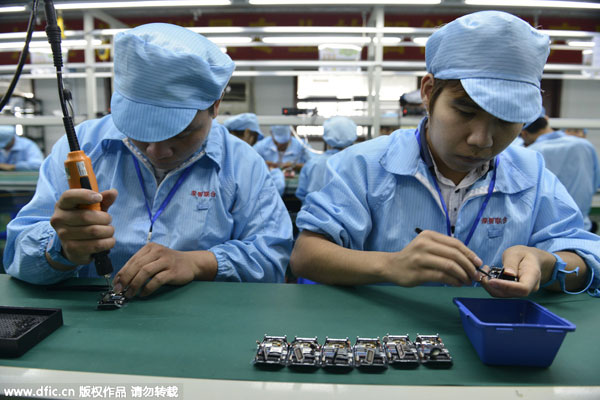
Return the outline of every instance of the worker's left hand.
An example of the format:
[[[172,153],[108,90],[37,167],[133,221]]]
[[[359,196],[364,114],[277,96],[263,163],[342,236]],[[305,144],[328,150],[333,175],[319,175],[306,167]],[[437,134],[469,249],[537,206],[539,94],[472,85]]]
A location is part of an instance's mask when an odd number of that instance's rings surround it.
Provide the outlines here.
[[[503,259],[504,273],[518,278],[517,282],[500,279],[490,279],[484,276],[481,282],[483,287],[494,297],[525,297],[534,292],[538,291],[540,287],[542,274],[542,268],[552,268],[555,262],[555,258],[552,254],[534,247],[529,247],[521,245],[517,245],[506,249],[503,254]]]
[[[125,296],[129,298],[135,296],[141,289],[140,296],[148,296],[164,284],[184,285],[193,280],[213,280],[217,270],[217,262],[213,253],[206,251],[197,251],[189,252],[173,250],[156,243],[148,243],[135,254],[129,260],[117,274],[114,280],[114,291],[118,292],[127,287]]]

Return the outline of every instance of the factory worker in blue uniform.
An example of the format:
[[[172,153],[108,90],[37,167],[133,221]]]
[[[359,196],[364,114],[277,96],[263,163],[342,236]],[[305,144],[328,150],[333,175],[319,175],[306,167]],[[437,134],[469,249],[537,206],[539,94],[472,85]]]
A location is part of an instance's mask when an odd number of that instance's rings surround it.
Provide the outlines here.
[[[267,137],[254,145],[255,150],[261,155],[270,168],[279,168],[284,169],[291,168],[298,172],[312,156],[307,144],[302,143],[291,135],[291,126],[276,125],[271,127],[271,137]]]
[[[258,141],[262,140],[265,137],[260,129],[256,115],[252,113],[243,113],[230,118],[224,121],[224,126],[228,129],[230,133],[252,146]],[[283,194],[285,187],[285,180],[283,172],[279,169],[270,169],[271,176],[280,195]]]
[[[82,189],[69,189],[63,164],[69,151],[65,137],[60,139],[42,165],[37,190],[32,200],[9,225],[4,260],[7,273],[25,281],[41,284],[57,282],[72,276],[97,277],[90,255],[108,249],[116,274],[113,280],[115,292],[127,288],[126,296],[148,295],[164,284],[182,285],[194,280],[282,282],[292,246],[292,225],[285,207],[262,160],[250,147],[227,132],[226,128],[215,121],[222,94],[234,69],[234,62],[210,41],[186,28],[168,24],[145,24],[115,36],[115,89],[111,101],[112,113],[101,119],[86,121],[76,128],[82,150],[91,158],[101,194]],[[78,210],[77,205],[101,202],[103,211]]]
[[[252,113],[243,113],[232,117],[224,121],[223,125],[234,135],[252,146],[264,138],[259,126],[257,116]]]
[[[323,154],[312,157],[305,165],[301,171],[295,196],[303,202],[308,193],[321,189],[325,183],[324,179],[327,160],[334,154],[351,145],[357,140],[357,126],[352,120],[346,117],[336,116],[325,121],[323,125],[324,132],[323,139],[329,148]]]
[[[542,156],[529,150],[509,145],[519,134],[524,124],[536,119],[541,109],[540,81],[549,50],[549,38],[531,27],[528,23],[510,14],[496,11],[483,11],[461,17],[439,29],[430,37],[426,45],[427,74],[422,78],[421,95],[428,113],[416,129],[399,130],[390,135],[355,145],[331,157],[327,163],[327,183],[320,191],[309,194],[295,221],[301,233],[295,244],[290,263],[294,275],[329,284],[364,284],[389,282],[408,287],[429,283],[459,286],[479,282],[494,297],[524,297],[542,287],[573,293],[585,291],[597,295],[600,284],[600,237],[585,231],[581,214],[563,185],[545,168]],[[491,266],[504,267],[506,274],[517,277],[518,281],[486,278],[477,268],[487,269]]]
[[[9,125],[0,125],[0,170],[7,171],[38,171],[44,158],[42,153],[37,144],[28,138],[17,136],[15,126]]]
[[[574,200],[583,216],[585,229],[590,231],[592,224],[589,215],[594,194],[600,187],[600,164],[594,145],[585,139],[570,135],[560,130],[554,131],[550,126],[544,109],[538,119],[525,127],[521,133],[524,143],[528,149],[535,150],[541,153],[545,161],[546,168],[555,174]]]

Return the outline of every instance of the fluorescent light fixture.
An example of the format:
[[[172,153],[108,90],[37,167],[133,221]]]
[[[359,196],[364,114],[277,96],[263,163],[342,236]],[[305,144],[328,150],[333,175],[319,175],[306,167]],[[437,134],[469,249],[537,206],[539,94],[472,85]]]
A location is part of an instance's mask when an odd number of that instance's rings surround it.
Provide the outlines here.
[[[402,39],[401,38],[393,37],[384,37],[381,39],[381,43],[385,46],[395,46],[401,43]],[[373,39],[373,43],[377,44],[378,43],[378,39],[379,38],[375,37]]]
[[[84,47],[88,44],[86,40],[63,40],[61,44],[63,48],[78,47]],[[50,46],[48,42],[40,41],[31,41],[29,47],[31,51],[36,51],[41,50],[50,49]],[[0,44],[0,49],[12,49],[19,50],[23,48],[24,42],[5,42]],[[102,41],[98,39],[92,40],[92,46],[98,46],[102,44]]]
[[[5,7],[0,7],[0,13],[20,12],[22,12],[26,11],[26,7],[24,6],[9,6]]]
[[[25,32],[8,32],[6,33],[0,33],[0,40],[22,39],[26,39],[27,33]],[[31,34],[33,39],[45,39],[48,37],[44,31],[35,31]],[[77,32],[72,30],[67,30],[63,32],[66,37],[72,37],[77,35]]]
[[[213,36],[215,37],[208,37],[206,38],[218,45],[226,45],[245,44],[253,42],[251,37],[238,36],[230,37]]]
[[[186,6],[191,7],[214,6],[222,6],[231,4],[231,0],[205,0],[199,1],[195,0],[159,1],[116,1],[94,2],[64,3],[59,3],[55,4],[55,9],[60,10],[87,9],[129,8],[150,7],[182,7]]]
[[[420,46],[425,46],[429,38],[427,37],[415,37],[411,40],[416,44]]]
[[[249,4],[254,5],[338,5],[336,4],[345,5],[354,5],[358,4],[367,5],[375,5],[379,4],[386,5],[431,5],[440,4],[442,0],[370,0],[372,1],[364,0],[249,0]]]
[[[593,48],[594,46],[594,42],[580,41],[567,41],[567,45],[569,46],[580,47],[588,47]]]
[[[263,37],[262,42],[266,44],[279,44],[302,45],[313,45],[334,43],[341,44],[368,44],[372,40],[368,37],[336,36],[281,36],[279,37]]]
[[[468,5],[488,6],[507,7],[527,7],[550,8],[569,8],[592,9],[600,9],[600,4],[596,3],[576,1],[564,1],[542,0],[507,0],[503,1],[493,0],[465,0],[464,3]]]

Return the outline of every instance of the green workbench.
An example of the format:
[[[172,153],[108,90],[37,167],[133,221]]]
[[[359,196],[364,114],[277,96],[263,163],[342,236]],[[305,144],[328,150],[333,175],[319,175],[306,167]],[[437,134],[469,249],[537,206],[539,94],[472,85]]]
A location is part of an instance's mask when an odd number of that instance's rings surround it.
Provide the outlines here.
[[[77,290],[73,287],[59,290],[33,286],[4,275],[0,277],[0,305],[62,308],[64,325],[21,357],[14,359],[0,359],[0,366],[60,370],[170,377],[257,381],[332,383],[336,384],[500,386],[595,386],[600,384],[600,360],[596,338],[600,329],[600,301],[585,294],[573,296],[549,293],[533,296],[533,300],[577,325],[576,331],[567,334],[554,363],[548,368],[493,367],[482,364],[463,331],[457,307],[452,302],[452,297],[489,297],[482,288],[402,287],[390,286],[339,287],[316,285],[193,282],[183,287],[167,288],[147,299],[136,299],[118,311],[95,311],[98,292]],[[263,370],[252,366],[256,343],[266,333],[272,335],[287,335],[290,340],[296,335],[306,337],[317,336],[322,344],[326,336],[339,338],[374,337],[388,334],[440,334],[454,359],[453,368],[446,370],[436,370],[421,366],[412,370],[389,369],[381,373],[370,373],[354,370],[346,374],[334,374],[321,369],[308,373],[298,372],[285,368],[278,370]],[[71,280],[69,285],[90,284],[89,280]]]

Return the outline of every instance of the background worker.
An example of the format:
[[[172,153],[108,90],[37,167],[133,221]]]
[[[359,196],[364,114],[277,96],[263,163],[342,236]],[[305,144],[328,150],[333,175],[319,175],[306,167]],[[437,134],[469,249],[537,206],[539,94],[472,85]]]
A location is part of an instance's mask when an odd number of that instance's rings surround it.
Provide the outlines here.
[[[296,197],[303,201],[308,194],[314,191],[320,190],[325,184],[324,179],[327,160],[334,154],[353,144],[357,138],[357,126],[352,120],[346,117],[336,116],[325,121],[323,125],[324,130],[323,139],[329,148],[323,154],[312,157],[304,166],[301,171],[296,192]]]
[[[16,135],[16,127],[11,125],[0,125],[0,170],[9,171],[38,171],[44,158],[41,151],[35,142],[27,138]]]
[[[290,263],[294,275],[327,284],[364,284],[389,282],[408,287],[428,283],[460,286],[479,281],[491,295],[499,297],[524,297],[542,287],[574,293],[585,291],[598,296],[600,284],[600,238],[584,230],[582,217],[574,202],[557,178],[544,168],[542,157],[525,149],[509,145],[520,132],[524,124],[536,119],[541,110],[540,80],[549,51],[549,38],[512,14],[495,11],[483,11],[460,17],[436,31],[425,44],[427,73],[421,81],[421,97],[429,113],[415,130],[402,130],[354,146],[331,157],[327,163],[327,185],[308,196],[296,220],[301,233],[295,244]],[[517,277],[518,281],[487,279],[476,269],[503,265],[506,275]]]
[[[101,119],[87,121],[76,127],[81,149],[91,158],[101,193],[80,189],[69,189],[63,164],[69,151],[65,137],[61,138],[43,164],[34,198],[9,225],[4,261],[7,273],[25,281],[41,284],[52,283],[74,276],[97,277],[91,259],[92,254],[108,249],[116,274],[113,281],[115,292],[127,288],[126,296],[148,295],[164,284],[182,285],[194,280],[282,282],[292,243],[292,230],[290,218],[262,159],[248,146],[228,133],[226,129],[215,121],[223,92],[234,70],[234,63],[217,45],[186,28],[168,24],[157,23],[144,25],[115,35],[115,89],[111,101],[112,113]],[[101,202],[103,211],[81,210],[77,205]]]
[[[256,115],[252,113],[242,113],[225,120],[223,125],[229,130],[229,132],[252,146],[265,137],[260,129]]]
[[[271,137],[268,137],[254,145],[255,150],[261,155],[266,162],[269,168],[279,168],[284,170],[290,168],[298,172],[311,157],[307,144],[302,143],[291,135],[291,126],[275,125],[271,127]]]
[[[558,177],[576,203],[584,218],[585,229],[595,232],[597,227],[592,228],[592,222],[589,217],[593,197],[600,186],[600,163],[594,146],[585,139],[571,135],[559,130],[555,131],[550,126],[544,109],[542,114],[533,122],[525,127],[521,133],[525,146],[542,154],[546,167]]]
[[[260,129],[256,115],[252,113],[243,113],[230,118],[224,122],[224,126],[228,129],[230,133],[252,146],[258,141],[262,140],[264,137]],[[280,195],[282,195],[285,189],[285,180],[282,170],[275,168],[270,169],[271,176]]]

